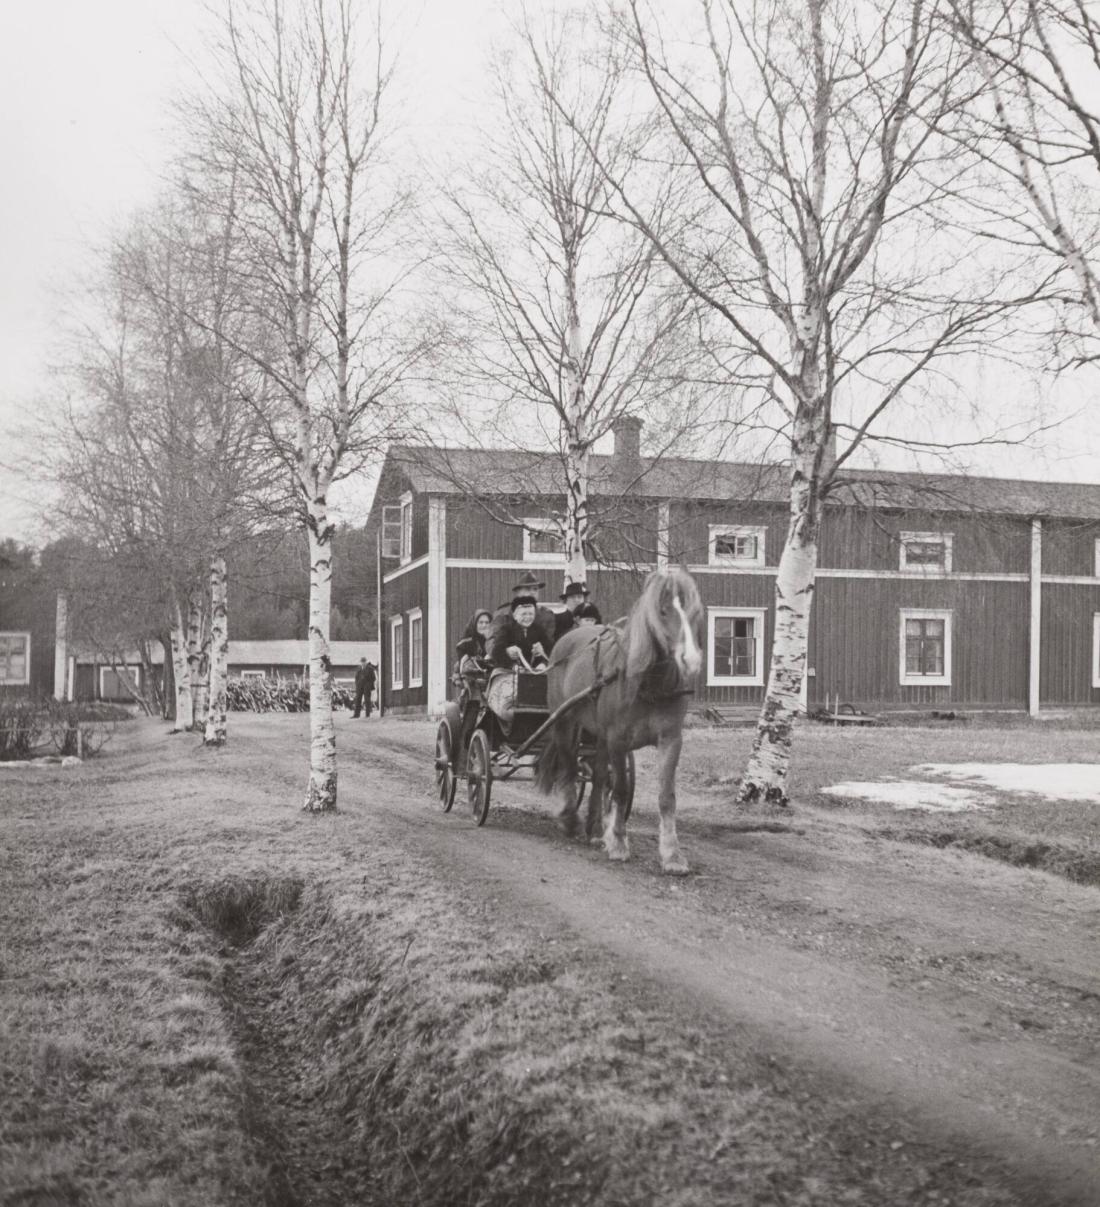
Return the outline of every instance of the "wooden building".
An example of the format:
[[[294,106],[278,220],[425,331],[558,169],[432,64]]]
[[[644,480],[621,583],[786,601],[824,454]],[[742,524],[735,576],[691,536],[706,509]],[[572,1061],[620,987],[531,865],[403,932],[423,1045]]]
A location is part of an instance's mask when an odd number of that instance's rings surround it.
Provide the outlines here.
[[[68,648],[68,613],[66,597],[57,591],[31,561],[0,556],[0,695],[63,698],[71,694],[71,680],[67,677],[70,664]]]
[[[811,709],[838,698],[872,709],[1039,710],[1100,704],[1100,486],[854,470],[847,471],[825,510],[810,634],[806,700]],[[560,462],[545,454],[484,450],[437,450],[395,445],[385,461],[371,515],[380,532],[378,569],[382,703],[388,711],[440,713],[453,689],[449,681],[455,643],[477,607],[494,607],[509,598],[511,583],[531,569],[548,583],[542,600],[556,603],[564,582],[564,558],[549,519],[562,506]],[[706,605],[706,664],[696,691],[698,703],[752,706],[762,700],[774,625],[774,579],[787,523],[787,467],[639,457],[636,425],[618,429],[614,455],[593,458],[594,549],[587,583],[607,620],[626,614],[645,574],[663,564],[684,562],[695,577]]]

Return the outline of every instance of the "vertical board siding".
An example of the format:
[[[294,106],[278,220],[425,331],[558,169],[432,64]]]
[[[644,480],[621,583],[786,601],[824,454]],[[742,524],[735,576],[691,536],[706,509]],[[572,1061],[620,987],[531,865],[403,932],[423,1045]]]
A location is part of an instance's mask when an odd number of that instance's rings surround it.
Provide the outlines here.
[[[751,575],[732,573],[698,575],[696,581],[705,607],[737,607],[766,609],[764,638],[761,647],[761,655],[766,679],[774,632],[775,578],[769,575]],[[765,686],[708,685],[709,651],[707,644],[707,628],[704,624],[704,652],[706,660],[697,689],[697,699],[711,703],[742,705],[754,704],[763,701]]]
[[[1100,536],[1100,524],[1078,521],[1043,520],[1043,574],[1056,575],[1093,576],[1095,572],[1095,542]]]
[[[731,525],[762,526],[766,528],[765,545],[765,564],[774,566],[778,564],[787,529],[787,513],[783,507],[769,507],[756,503],[742,505],[725,503],[713,504],[687,503],[673,500],[670,506],[669,557],[672,563],[682,560],[689,564],[707,564],[709,555],[709,529],[711,525]]]
[[[383,582],[382,625],[380,659],[380,672],[382,676],[381,697],[385,707],[398,709],[416,707],[426,708],[427,696],[427,647],[423,649],[424,682],[419,688],[407,687],[410,663],[408,611],[419,607],[423,613],[422,639],[426,644],[428,627],[427,566],[420,566],[389,583]],[[396,690],[391,687],[392,675],[390,651],[390,620],[399,614],[404,617],[403,639],[405,659],[404,681],[407,686]]]
[[[1042,589],[1040,700],[1042,704],[1069,705],[1100,704],[1100,689],[1092,688],[1093,632],[1093,614],[1100,611],[1100,587],[1080,585],[1045,583]]]
[[[1026,707],[1027,698],[1029,594],[1026,583],[883,580],[819,579],[815,591],[815,630],[810,652],[815,673],[810,693],[819,700],[839,694],[841,701],[887,705],[940,707],[950,704]],[[950,685],[913,686],[900,684],[900,612],[906,608],[950,609],[952,613],[952,681]]]

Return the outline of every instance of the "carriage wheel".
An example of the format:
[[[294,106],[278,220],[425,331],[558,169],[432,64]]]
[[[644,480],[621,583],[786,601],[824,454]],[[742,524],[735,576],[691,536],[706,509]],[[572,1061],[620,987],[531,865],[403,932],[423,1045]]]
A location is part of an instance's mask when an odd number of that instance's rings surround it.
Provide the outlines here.
[[[467,761],[467,782],[468,798],[473,818],[478,827],[483,825],[488,815],[491,794],[492,774],[491,753],[488,738],[484,731],[479,729],[474,733],[470,743]]]
[[[437,793],[443,812],[449,812],[453,805],[458,778],[454,766],[453,740],[450,724],[445,720],[440,722],[436,735],[435,758],[435,772]]]

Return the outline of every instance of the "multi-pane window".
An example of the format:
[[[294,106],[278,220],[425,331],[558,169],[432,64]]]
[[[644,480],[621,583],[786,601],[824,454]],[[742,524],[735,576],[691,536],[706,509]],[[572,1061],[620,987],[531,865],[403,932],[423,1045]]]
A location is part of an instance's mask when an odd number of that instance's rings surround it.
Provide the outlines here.
[[[397,559],[402,556],[402,524],[403,508],[400,504],[384,506],[382,510],[381,541],[381,557]]]
[[[933,573],[938,572],[950,572],[952,567],[953,534],[930,532],[901,532],[900,537],[900,569],[905,570],[914,570]]]
[[[709,529],[708,563],[712,565],[761,566],[765,565],[765,543],[766,529],[762,527],[712,525]]]
[[[908,608],[901,613],[901,683],[911,685],[926,684],[949,685],[951,680],[951,612]]]
[[[560,529],[553,521],[538,519],[524,519],[523,524],[523,554],[524,560],[564,559],[565,553],[564,541]]]
[[[24,632],[18,633],[0,633],[0,685],[13,686],[29,684],[30,654],[30,634]]]
[[[421,686],[423,682],[423,625],[422,612],[418,608],[408,613],[409,625],[409,687]]]
[[[400,531],[400,560],[403,565],[412,559],[413,529],[413,502],[411,493],[407,493],[401,500]]]
[[[708,683],[714,685],[759,685],[763,683],[763,646],[765,613],[763,609],[727,609],[715,608],[708,611]]]
[[[404,625],[402,616],[398,616],[391,619],[390,625],[391,631],[390,661],[391,665],[391,686],[395,689],[401,689],[404,685]]]

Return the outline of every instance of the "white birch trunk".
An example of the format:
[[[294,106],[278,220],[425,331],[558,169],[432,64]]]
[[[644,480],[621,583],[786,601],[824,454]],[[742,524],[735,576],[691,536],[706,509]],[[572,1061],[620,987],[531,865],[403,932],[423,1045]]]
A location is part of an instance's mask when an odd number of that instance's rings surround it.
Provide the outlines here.
[[[586,583],[589,518],[589,450],[583,369],[584,345],[581,331],[574,264],[570,261],[567,279],[566,380],[568,393],[564,403],[566,446],[565,451],[567,486],[565,537],[565,583]]]
[[[817,400],[809,416],[800,420],[792,445],[789,526],[777,573],[774,634],[766,692],[750,757],[740,782],[738,797],[742,804],[761,804],[783,808],[789,804],[786,787],[790,764],[794,721],[802,708],[802,687],[806,670],[809,630],[820,530],[819,478],[826,449],[828,427],[824,420],[824,400]]]
[[[204,612],[201,594],[196,590],[192,590],[188,597],[187,635],[186,639],[187,647],[188,678],[192,700],[190,730],[198,732],[204,731],[205,723],[205,694],[203,664]]]
[[[310,776],[304,810],[308,812],[334,811],[337,804],[337,768],[335,728],[332,707],[332,683],[329,638],[330,630],[333,527],[327,516],[327,502],[322,494],[309,499],[309,544],[311,564],[309,640],[310,666]]]
[[[209,746],[224,746],[227,740],[227,694],[228,632],[228,602],[226,562],[223,556],[217,555],[212,559],[210,567],[211,623],[208,707],[203,744]]]
[[[185,622],[178,600],[173,598],[173,618],[170,643],[173,671],[175,698],[175,722],[173,732],[189,731],[193,723],[193,705],[190,670]]]

